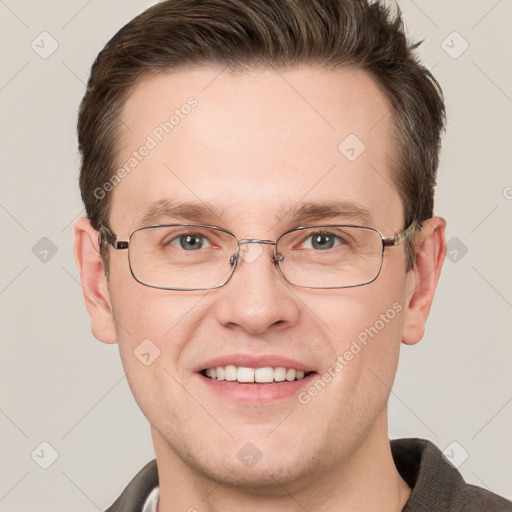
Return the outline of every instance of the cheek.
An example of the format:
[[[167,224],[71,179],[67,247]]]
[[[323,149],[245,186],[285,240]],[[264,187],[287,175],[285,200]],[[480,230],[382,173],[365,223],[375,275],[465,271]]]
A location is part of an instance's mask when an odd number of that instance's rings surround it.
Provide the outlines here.
[[[180,359],[186,346],[198,324],[199,308],[194,307],[202,297],[191,295],[185,297],[174,292],[156,289],[144,286],[134,280],[128,270],[128,275],[124,274],[122,278],[114,278],[122,274],[112,272],[111,290],[112,304],[116,320],[116,328],[120,355],[129,386],[136,401],[143,413],[153,425],[161,425],[163,420],[161,417],[164,410],[167,417],[164,422],[179,424],[181,420],[174,412],[192,406],[183,402],[180,384],[186,377],[186,371],[180,363]],[[175,408],[166,408],[166,404],[182,405]]]
[[[316,328],[324,331],[323,341],[327,346],[317,348],[325,354],[324,365],[320,379],[328,381],[325,388],[331,388],[332,392],[322,393],[324,397],[319,401],[332,400],[349,407],[355,414],[357,410],[377,409],[385,404],[394,379],[400,348],[404,309],[403,291],[397,281],[385,283],[382,275],[374,283],[359,288],[347,289],[328,300],[319,298],[316,308],[310,301],[310,310],[319,312]],[[307,298],[303,301],[308,304]]]
[[[348,351],[353,347],[352,355],[359,354],[357,347],[366,348],[372,347],[372,352],[377,352],[381,355],[391,348],[390,344],[383,341],[378,343],[372,343],[373,340],[389,340],[392,345],[400,342],[403,319],[403,312],[405,308],[403,287],[398,282],[391,280],[387,284],[382,274],[378,279],[371,284],[359,287],[335,291],[329,296],[308,297],[302,295],[301,300],[313,314],[312,318],[316,318],[317,329],[324,333],[330,341],[330,354],[335,357]],[[351,354],[347,352],[347,357],[351,359]]]
[[[188,294],[181,292],[157,289],[143,285],[136,281],[131,274],[126,256],[124,258],[120,258],[111,264],[111,274],[109,286],[113,310],[121,349],[129,345],[133,350],[136,345],[146,338],[152,339],[158,344],[162,343],[176,331],[185,328],[188,322],[183,321],[188,313],[201,298],[198,294]]]
[[[361,442],[380,418],[384,419],[385,411],[396,370],[400,345],[403,308],[397,289],[369,285],[358,289],[344,290],[344,294],[329,301],[323,300],[323,308],[319,310],[305,301],[313,311],[321,311],[321,319],[316,322],[317,329],[322,327],[324,347],[317,347],[326,355],[325,364],[317,380],[298,397],[303,424],[312,439],[317,439],[318,433],[334,441],[325,457],[341,455],[340,447]],[[379,426],[385,429],[384,422]]]
[[[187,342],[198,325],[200,310],[197,306],[202,297],[197,293],[187,295],[183,293],[156,289],[140,284],[132,277],[127,264],[122,263],[116,268],[111,267],[110,292],[120,354],[126,372],[130,372],[129,379],[140,379],[147,382],[151,379],[161,379],[155,374],[161,369],[166,376],[165,369],[180,369],[178,361]]]

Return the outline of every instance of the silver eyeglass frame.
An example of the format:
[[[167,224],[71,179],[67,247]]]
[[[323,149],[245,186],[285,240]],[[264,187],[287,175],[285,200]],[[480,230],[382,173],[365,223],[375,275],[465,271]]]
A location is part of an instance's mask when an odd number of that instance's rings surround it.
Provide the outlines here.
[[[235,272],[240,256],[241,245],[255,243],[272,245],[276,248],[279,241],[282,237],[292,232],[314,228],[343,227],[359,228],[374,231],[380,236],[382,244],[381,262],[377,274],[372,279],[362,283],[353,285],[325,287],[305,286],[294,283],[287,278],[279,263],[285,258],[274,250],[274,256],[272,261],[279,269],[283,277],[288,283],[302,288],[321,289],[339,289],[359,287],[372,283],[379,277],[382,267],[385,247],[396,247],[407,238],[415,233],[417,229],[422,230],[421,224],[415,220],[405,229],[392,237],[386,237],[378,230],[374,228],[352,224],[327,224],[307,226],[301,226],[287,230],[275,240],[245,238],[240,240],[229,230],[216,226],[204,224],[182,223],[156,224],[135,229],[130,234],[127,240],[122,241],[104,225],[100,227],[98,240],[99,246],[109,245],[116,250],[129,250],[131,239],[135,232],[160,227],[170,227],[187,226],[211,229],[223,232],[231,236],[237,243],[237,251],[229,258],[229,265],[233,268],[225,281],[213,287],[193,288],[186,288],[159,286],[150,284],[143,281],[135,275],[129,256],[128,259],[130,271],[134,279],[141,284],[153,288],[166,290],[191,291],[217,289],[227,284]]]

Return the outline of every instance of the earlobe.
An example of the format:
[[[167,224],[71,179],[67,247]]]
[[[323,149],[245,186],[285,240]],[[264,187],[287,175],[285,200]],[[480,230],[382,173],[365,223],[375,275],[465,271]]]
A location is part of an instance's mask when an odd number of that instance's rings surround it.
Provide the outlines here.
[[[417,343],[421,340],[424,334],[425,326],[430,310],[446,253],[445,231],[446,223],[442,217],[435,217],[424,222],[422,230],[415,236],[415,266],[408,274],[406,280],[406,304],[402,337],[403,343],[411,345]]]
[[[117,343],[115,328],[115,324],[112,313],[107,279],[104,272],[104,267],[100,256],[98,244],[98,231],[93,228],[88,218],[79,218],[74,225],[74,256],[80,277],[85,303],[91,319],[91,329],[94,336],[100,341],[107,343]]]

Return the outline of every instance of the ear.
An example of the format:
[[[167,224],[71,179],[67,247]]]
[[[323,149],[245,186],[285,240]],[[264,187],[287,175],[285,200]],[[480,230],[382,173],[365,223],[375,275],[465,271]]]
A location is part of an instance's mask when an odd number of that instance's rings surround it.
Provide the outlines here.
[[[425,326],[430,310],[446,253],[445,229],[446,225],[444,218],[435,217],[424,222],[422,230],[416,233],[415,240],[415,266],[408,274],[406,280],[406,304],[402,337],[403,343],[411,345],[417,343],[423,338]]]
[[[88,218],[79,218],[74,225],[74,257],[80,276],[86,307],[91,318],[91,329],[94,336],[100,341],[107,343],[116,343],[117,339],[112,311],[107,279],[105,275],[103,263],[100,256],[98,241],[99,232],[93,228]]]

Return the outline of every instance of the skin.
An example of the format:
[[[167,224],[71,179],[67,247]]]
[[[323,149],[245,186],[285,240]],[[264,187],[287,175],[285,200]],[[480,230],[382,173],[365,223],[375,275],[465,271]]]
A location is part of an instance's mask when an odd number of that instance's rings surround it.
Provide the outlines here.
[[[106,279],[97,244],[98,234],[84,218],[75,223],[75,254],[94,336],[104,343],[117,343],[133,396],[150,422],[160,478],[159,512],[179,510],[294,510],[399,511],[411,492],[393,465],[387,430],[387,403],[396,370],[401,342],[414,345],[422,338],[445,254],[445,221],[438,217],[429,220],[415,236],[416,267],[406,274],[404,245],[386,249],[380,277],[366,286],[337,290],[306,289],[287,284],[271,260],[273,246],[265,245],[252,263],[242,262],[227,285],[211,291],[165,291],[141,285],[131,277],[126,251],[110,250],[110,277]],[[300,225],[294,218],[274,219],[277,211],[304,201],[348,200],[369,210],[371,217],[366,224],[391,237],[403,229],[403,207],[393,180],[395,150],[388,102],[374,81],[361,70],[330,70],[306,67],[283,70],[263,69],[239,72],[203,67],[144,78],[131,93],[121,117],[126,128],[119,143],[119,162],[125,161],[172,111],[194,96],[199,104],[114,188],[109,226],[120,240],[127,240],[150,204],[163,198],[203,202],[226,209],[205,222],[230,229],[238,238],[250,237],[275,240],[283,231]],[[213,392],[193,370],[200,363],[226,354],[276,354],[309,364],[321,375],[366,327],[372,326],[396,302],[403,308],[307,406],[299,403],[295,394],[269,403],[241,404]],[[366,149],[353,163],[338,151],[338,144],[351,132],[364,142]],[[147,337],[161,349],[160,357],[146,367],[134,355],[135,348]],[[254,467],[245,467],[235,455],[249,441],[263,454]],[[184,222],[188,219],[158,218],[157,222]],[[359,218],[345,218],[340,220],[362,224]]]

